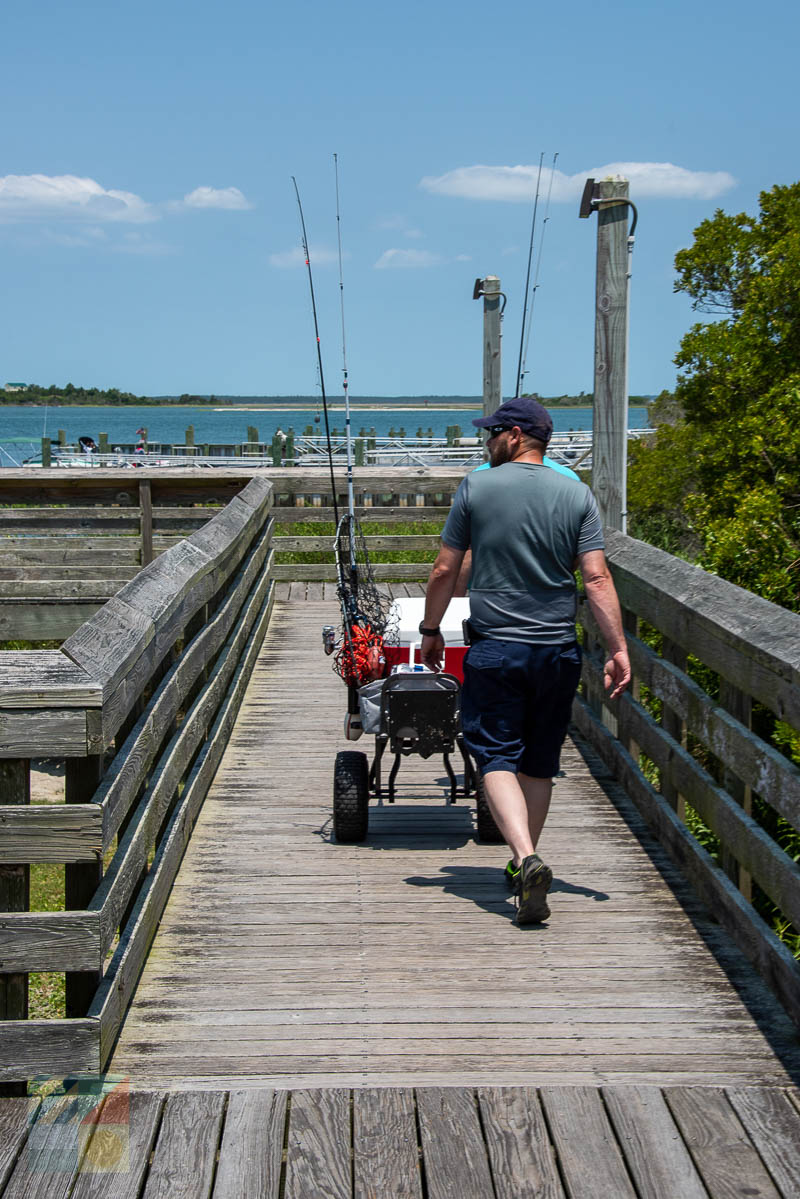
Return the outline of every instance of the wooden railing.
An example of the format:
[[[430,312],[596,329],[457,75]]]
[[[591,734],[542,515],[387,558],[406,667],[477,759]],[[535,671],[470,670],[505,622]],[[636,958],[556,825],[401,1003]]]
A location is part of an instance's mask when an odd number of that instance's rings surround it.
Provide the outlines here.
[[[70,635],[145,565],[186,536],[198,529],[251,480],[252,471],[157,470],[90,470],[74,474],[59,470],[0,471],[0,641],[59,641]]]
[[[195,818],[220,759],[268,623],[273,602],[271,484],[265,479],[253,479],[209,521],[144,568],[55,651],[4,652],[0,657],[0,776],[3,784],[0,853],[0,1080],[22,1080],[41,1073],[58,1077],[103,1069],[146,955]],[[27,975],[34,971],[66,973],[66,1020],[27,1020]],[[65,864],[65,911],[28,911],[28,865],[45,862]],[[30,758],[62,759],[65,764],[65,803],[30,805]]]
[[[635,685],[620,699],[608,704],[602,689],[602,656],[588,608],[581,608],[587,648],[581,696],[575,702],[574,717],[579,728],[633,800],[705,902],[770,985],[794,1020],[800,1025],[800,965],[752,905],[754,883],[775,906],[782,922],[800,932],[800,867],[753,814],[763,813],[761,800],[796,833],[800,830],[800,769],[773,745],[767,734],[775,716],[796,732],[800,729],[800,617],[659,550],[618,533],[610,533],[607,552],[627,624]],[[703,833],[696,818],[715,836],[719,848],[711,855],[686,823],[688,804],[693,831]],[[752,728],[754,710],[765,737]]]

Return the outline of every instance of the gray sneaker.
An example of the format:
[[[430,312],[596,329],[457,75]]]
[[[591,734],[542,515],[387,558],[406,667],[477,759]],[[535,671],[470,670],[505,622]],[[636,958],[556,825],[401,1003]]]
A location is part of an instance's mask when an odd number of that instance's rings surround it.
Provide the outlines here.
[[[519,925],[536,923],[546,920],[550,915],[550,909],[547,902],[547,893],[552,883],[553,877],[552,871],[536,853],[524,858],[521,867],[517,919]]]

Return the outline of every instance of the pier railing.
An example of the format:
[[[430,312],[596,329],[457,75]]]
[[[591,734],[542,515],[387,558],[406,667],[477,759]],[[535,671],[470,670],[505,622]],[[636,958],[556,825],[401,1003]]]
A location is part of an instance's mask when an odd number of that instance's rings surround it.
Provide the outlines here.
[[[581,612],[587,647],[581,696],[575,702],[574,717],[579,728],[653,828],[700,895],[775,992],[793,1019],[800,1025],[800,967],[789,946],[800,945],[800,769],[780,747],[800,743],[800,617],[675,557],[619,533],[610,533],[607,552],[627,625],[635,685],[620,699],[609,704],[602,690],[602,652],[586,605]],[[775,936],[774,927],[783,930],[785,941]]]
[[[145,958],[197,814],[223,752],[270,617],[273,602],[271,484],[264,478],[251,480],[201,528],[165,550],[54,651],[6,651],[0,654],[0,971],[0,1080],[24,1080],[40,1074],[58,1077],[103,1069]],[[28,1019],[28,973],[41,971],[66,974],[66,1020]],[[29,870],[32,863],[64,864],[65,911],[29,911]],[[30,804],[30,759],[57,759],[65,765],[65,803]]]

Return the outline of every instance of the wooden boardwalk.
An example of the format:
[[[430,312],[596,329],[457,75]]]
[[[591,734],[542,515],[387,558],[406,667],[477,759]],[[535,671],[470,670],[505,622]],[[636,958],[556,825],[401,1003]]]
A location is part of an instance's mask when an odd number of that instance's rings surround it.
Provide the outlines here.
[[[278,603],[230,744],[202,811],[110,1067],[139,1085],[173,1089],[567,1086],[789,1086],[800,1076],[796,1031],[747,963],[695,900],[620,790],[593,776],[574,742],[568,744],[541,850],[555,871],[550,922],[522,931],[502,882],[503,847],[475,843],[471,805],[444,806],[444,770],[438,760],[407,759],[398,773],[398,804],[371,807],[370,836],[363,846],[341,846],[330,841],[330,804],[334,756],[343,741],[344,690],[321,651],[320,628],[337,617],[334,599],[306,599],[311,586],[292,584]]]
[[[4,1199],[228,1199],[635,1199],[794,1199],[800,1192],[800,1110],[793,1095],[778,1089],[624,1088],[447,1088],[410,1089],[189,1091],[115,1091],[102,1100],[90,1095],[32,1100],[0,1100],[0,1196]]]

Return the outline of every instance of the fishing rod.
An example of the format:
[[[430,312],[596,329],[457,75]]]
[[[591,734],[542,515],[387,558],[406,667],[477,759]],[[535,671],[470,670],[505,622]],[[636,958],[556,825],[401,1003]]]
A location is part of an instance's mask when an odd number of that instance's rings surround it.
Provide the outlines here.
[[[550,203],[554,176],[558,153],[554,153],[545,208],[545,215],[543,220],[533,286],[531,294],[531,302],[527,330],[525,337],[525,345],[520,376],[520,388],[527,373],[526,364],[529,343],[532,326],[534,306],[538,289],[545,234],[549,216]]]
[[[318,366],[325,421],[325,426],[330,472],[334,519],[338,526],[338,512],[335,480],[333,470],[333,458],[330,434],[328,410],[324,381],[321,347],[310,257],[303,211],[296,178],[292,176],[300,217],[302,233],[302,246],[305,257],[305,264],[307,268],[316,341]]]
[[[337,235],[342,340],[343,384],[345,411],[346,457],[348,509],[348,534],[351,588],[353,596],[357,596],[358,586],[358,574],[356,562],[354,496],[353,487],[353,464],[349,391],[349,381],[347,361],[343,276],[343,264],[340,211],[338,155],[334,153]]]
[[[519,398],[522,381],[522,364],[530,280],[531,265],[533,254],[536,219],[539,198],[542,167],[544,152],[542,150],[540,157],[533,211],[524,295],[524,302],[516,383],[515,398]]]

